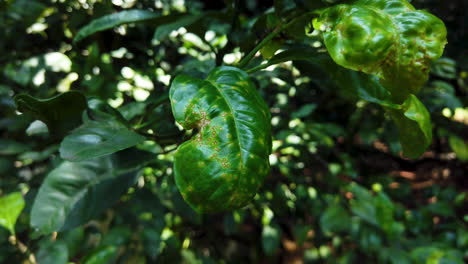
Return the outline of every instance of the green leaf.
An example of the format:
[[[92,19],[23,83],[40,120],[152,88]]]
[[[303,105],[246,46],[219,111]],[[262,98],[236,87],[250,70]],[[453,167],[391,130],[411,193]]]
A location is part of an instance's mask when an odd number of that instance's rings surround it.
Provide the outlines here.
[[[200,212],[214,212],[239,208],[249,203],[269,172],[269,164],[268,157],[271,151],[271,130],[269,109],[244,71],[233,67],[221,67],[213,70],[205,80],[198,79],[184,75],[177,76],[173,82],[170,91],[172,110],[176,121],[186,129],[197,129],[198,133],[190,140],[180,145],[174,158],[174,169],[176,183],[185,200],[196,210]]]
[[[138,169],[146,163],[147,157],[138,154],[131,150],[125,150],[102,158],[94,159],[76,163],[65,161],[48,174],[40,188],[33,205],[31,215],[31,226],[38,229],[43,233],[48,233],[70,229],[85,223],[97,215],[110,206],[135,182]]]
[[[38,263],[43,264],[64,264],[68,263],[68,257],[69,257],[67,245],[65,242],[61,241],[42,241],[41,246],[36,255]]]
[[[12,155],[21,153],[26,151],[30,149],[30,147],[28,145],[18,142],[12,140],[4,139],[0,139],[0,155]]]
[[[13,234],[15,234],[15,230],[14,230],[17,219],[23,209],[25,205],[25,202],[21,193],[19,192],[16,192],[0,197],[0,225],[6,228]]]
[[[350,226],[349,224],[351,220],[349,213],[341,206],[337,204],[332,204],[324,211],[320,219],[320,226],[324,232],[337,232],[349,230]]]
[[[444,23],[436,17],[424,11],[418,11],[409,3],[405,0],[360,0],[351,5],[342,4],[334,6],[324,10],[318,19],[314,20],[314,28],[323,31],[325,44],[334,61],[341,66],[354,70],[376,75],[381,78],[382,85],[391,92],[396,102],[403,102],[409,94],[417,92],[427,80],[430,66],[432,61],[438,59],[442,54],[444,47],[447,42],[446,37],[447,33]]]
[[[15,102],[19,111],[26,114],[30,114],[39,120],[43,121],[47,126],[50,132],[59,135],[63,135],[77,126],[81,123],[81,118],[82,112],[86,109],[87,105],[86,98],[81,92],[74,91],[70,91],[48,99],[37,99],[26,94],[20,94],[14,97]]]
[[[455,136],[450,136],[449,139],[449,144],[452,149],[456,154],[458,159],[462,161],[468,161],[468,143],[463,140],[462,138]]]
[[[303,118],[308,116],[313,112],[314,112],[317,107],[317,104],[307,104],[303,106],[298,110],[292,113],[291,117],[294,118]]]
[[[280,245],[281,239],[281,232],[278,226],[276,225],[267,225],[263,227],[262,234],[262,248],[266,255],[270,256],[274,254],[276,252]]]
[[[104,16],[94,20],[90,23],[81,29],[74,38],[73,42],[76,43],[89,36],[97,32],[107,30],[123,24],[142,22],[154,19],[160,17],[160,14],[145,10],[133,9],[135,10],[128,10]]]
[[[186,15],[182,16],[178,15],[174,15],[172,16],[174,21],[169,21],[168,23],[158,26],[158,27],[155,32],[153,37],[153,41],[160,41],[167,37],[173,30],[177,30],[182,27],[186,27],[192,24],[197,22],[203,16],[199,15]]]
[[[101,248],[100,248],[92,253],[88,256],[87,256],[85,261],[84,264],[106,264],[115,263],[118,251],[118,248],[114,246],[109,246]]]
[[[400,109],[387,108],[399,131],[400,142],[402,146],[404,156],[411,158],[418,158],[425,151],[432,141],[432,129],[430,115],[425,106],[420,102],[416,96],[410,95],[401,106]]]
[[[456,79],[457,75],[456,65],[456,61],[453,60],[449,58],[440,58],[433,63],[432,66],[431,70],[432,74],[436,75],[436,76],[448,79]]]
[[[129,148],[144,141],[146,138],[130,130],[125,126],[120,123],[113,120],[103,121],[99,121],[85,120],[84,124],[78,128],[72,131],[69,135],[65,137],[60,146],[60,154],[63,159],[76,162],[99,157],[111,154],[121,150]]]

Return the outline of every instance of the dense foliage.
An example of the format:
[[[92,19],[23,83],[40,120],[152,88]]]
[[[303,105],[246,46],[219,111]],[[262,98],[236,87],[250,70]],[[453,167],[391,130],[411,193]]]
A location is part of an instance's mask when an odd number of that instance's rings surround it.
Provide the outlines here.
[[[380,0],[332,1],[283,0],[267,1],[231,0],[220,1],[146,0],[7,0],[0,2],[0,140],[0,263],[393,263],[464,263],[468,258],[467,174],[468,170],[468,89],[467,16],[462,16],[468,5],[461,0],[446,5],[433,1]]]

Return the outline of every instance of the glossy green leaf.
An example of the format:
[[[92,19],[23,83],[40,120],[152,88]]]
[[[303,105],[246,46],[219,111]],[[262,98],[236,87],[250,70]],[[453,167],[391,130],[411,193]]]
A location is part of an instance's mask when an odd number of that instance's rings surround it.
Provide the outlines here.
[[[21,193],[19,192],[15,192],[4,196],[0,197],[0,226],[2,226],[9,230],[13,234],[15,234],[15,225],[18,217],[25,206],[25,202]]]
[[[37,99],[26,94],[20,94],[15,97],[15,102],[19,111],[26,114],[30,114],[39,120],[43,121],[48,126],[49,132],[59,135],[63,135],[77,126],[81,123],[81,118],[82,112],[86,109],[87,105],[86,98],[81,92],[74,91],[70,91],[48,99]]]
[[[180,74],[173,82],[170,91],[170,97],[174,116],[177,122],[187,129],[195,129],[199,131],[193,138],[179,146],[174,158],[174,167],[176,183],[185,200],[196,210],[200,212],[214,212],[239,208],[244,206],[251,201],[269,171],[269,164],[268,157],[271,151],[271,141],[270,114],[267,106],[244,71],[233,67],[222,67],[214,69],[205,80],[195,78]]]
[[[381,78],[382,85],[391,92],[397,102],[403,102],[409,94],[417,92],[427,80],[431,62],[441,56],[445,45],[447,32],[444,24],[441,20],[427,12],[417,10],[405,0],[360,0],[351,5],[343,4],[331,7],[323,11],[318,19],[314,20],[314,28],[322,30],[327,49],[335,62],[344,67],[354,70],[376,75]]]
[[[160,14],[151,11],[134,9],[135,10],[128,10],[104,16],[94,20],[90,23],[84,27],[78,32],[73,41],[76,43],[89,36],[97,32],[104,31],[123,24],[142,22],[146,21],[160,17]]]
[[[130,130],[120,123],[113,120],[103,121],[99,121],[85,120],[84,124],[78,128],[72,131],[69,135],[65,137],[60,146],[60,154],[62,158],[71,161],[81,161],[95,158],[111,154],[121,150],[126,149],[144,141],[146,138]]]
[[[148,157],[140,155],[131,150],[125,150],[106,157],[79,162],[72,162],[64,161],[56,168],[49,173],[41,186],[33,204],[31,215],[31,226],[38,229],[41,233],[50,233],[55,231],[66,230],[85,223],[110,206],[135,182],[138,169],[146,163]]]
[[[429,113],[424,105],[420,102],[416,96],[410,95],[401,106],[400,109],[387,108],[399,131],[400,142],[402,146],[404,156],[411,158],[417,158],[425,151],[432,141],[432,127]]]

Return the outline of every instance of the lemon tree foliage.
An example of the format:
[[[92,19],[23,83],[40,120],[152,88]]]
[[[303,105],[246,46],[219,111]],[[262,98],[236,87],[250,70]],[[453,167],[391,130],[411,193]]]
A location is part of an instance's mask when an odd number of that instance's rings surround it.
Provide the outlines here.
[[[325,44],[331,56],[336,63],[347,68],[379,76],[384,87],[390,91],[396,100],[402,102],[409,94],[417,92],[427,80],[431,62],[440,57],[447,42],[446,38],[447,32],[444,24],[440,19],[429,13],[415,9],[412,5],[405,0],[361,0],[349,5],[337,5],[324,10],[318,19],[314,20],[314,26],[323,31]]]
[[[213,70],[205,80],[198,79],[184,75],[179,76],[173,81],[170,92],[170,99],[175,120],[186,129],[198,129],[198,134],[180,146],[174,158],[175,179],[183,197],[195,210],[202,212],[214,212],[239,208],[249,203],[269,172],[269,166],[268,157],[271,152],[271,127],[269,110],[266,104],[245,72],[233,67],[221,67]]]
[[[425,0],[292,0],[156,1],[0,0],[0,146],[0,263],[64,264],[71,263],[395,263],[465,263],[468,259],[468,227],[466,183],[468,128],[468,81],[465,6],[462,0],[453,0],[454,4]]]

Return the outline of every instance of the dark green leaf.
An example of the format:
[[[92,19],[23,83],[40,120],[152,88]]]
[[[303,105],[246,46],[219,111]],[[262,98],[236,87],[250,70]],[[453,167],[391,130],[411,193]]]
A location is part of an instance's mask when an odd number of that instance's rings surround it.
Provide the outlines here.
[[[11,140],[5,139],[0,139],[0,155],[9,155],[18,154],[26,151],[30,149],[30,147],[28,145]]]
[[[348,212],[341,206],[337,204],[333,204],[327,208],[323,213],[320,219],[320,226],[324,232],[336,232],[345,231],[350,228],[350,216]]]
[[[262,236],[262,247],[266,255],[270,256],[274,254],[278,249],[280,245],[281,239],[281,231],[277,225],[267,225],[263,227]]]
[[[85,120],[84,124],[78,128],[74,130],[67,136],[63,140],[60,147],[60,154],[62,158],[71,161],[81,161],[95,158],[111,154],[113,153],[133,146],[144,141],[146,138],[130,130],[123,125],[113,120],[105,121],[99,121]]]
[[[36,254],[37,262],[41,264],[64,264],[68,263],[68,249],[66,243],[59,241],[43,241],[40,248]]]
[[[457,77],[456,66],[456,62],[453,60],[449,58],[440,58],[433,63],[432,66],[431,70],[432,74],[436,75],[436,76],[448,79],[454,79]]]
[[[89,36],[97,32],[107,30],[120,25],[124,24],[142,22],[146,21],[160,17],[160,14],[145,10],[139,10],[136,9],[132,10],[127,10],[112,14],[104,16],[93,21],[84,27],[78,32],[73,41],[76,43]]]
[[[0,225],[6,228],[13,234],[15,234],[15,225],[18,217],[25,206],[25,202],[21,193],[19,192],[16,192],[0,197]]]
[[[238,68],[230,67],[221,67],[212,71],[206,80],[202,80],[184,75],[177,76],[170,89],[170,96],[174,117],[186,130],[196,128],[200,132],[190,140],[180,145],[174,158],[174,167],[176,183],[185,200],[196,210],[202,212],[213,212],[233,209],[245,206],[253,197],[269,171],[268,155],[271,151],[271,130],[269,109],[254,87],[247,74]]]
[[[174,21],[164,24],[160,25],[156,30],[153,37],[153,41],[160,41],[164,39],[166,37],[174,30],[178,30],[179,28],[188,26],[198,21],[202,16],[200,15],[185,15],[183,16],[179,16],[175,17]]]
[[[94,251],[93,253],[86,257],[84,264],[106,264],[115,263],[115,259],[117,258],[118,248],[114,246],[109,246],[101,248],[100,248]]]
[[[126,167],[122,165],[120,155],[124,155],[125,151],[110,156],[74,163],[66,161],[62,162],[59,166],[48,174],[37,195],[34,202],[31,214],[31,226],[38,229],[41,233],[50,233],[56,231],[69,229],[85,223],[110,206],[134,183],[137,175],[138,167]],[[143,166],[144,161],[139,162]],[[132,158],[125,155],[125,157]]]
[[[82,112],[86,109],[87,105],[86,98],[82,93],[75,91],[70,91],[49,99],[37,99],[26,94],[20,94],[15,97],[15,102],[19,111],[24,113],[29,114],[42,121],[48,126],[49,132],[59,135],[63,135],[77,126],[81,123],[81,118]]]

